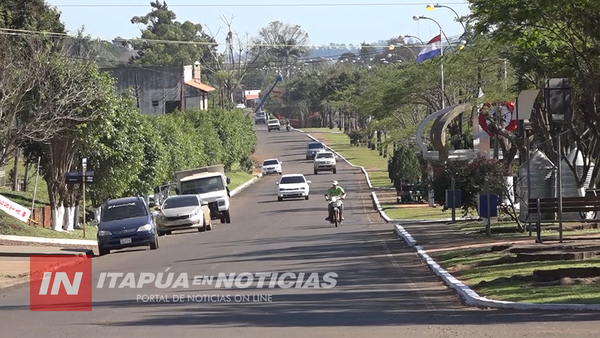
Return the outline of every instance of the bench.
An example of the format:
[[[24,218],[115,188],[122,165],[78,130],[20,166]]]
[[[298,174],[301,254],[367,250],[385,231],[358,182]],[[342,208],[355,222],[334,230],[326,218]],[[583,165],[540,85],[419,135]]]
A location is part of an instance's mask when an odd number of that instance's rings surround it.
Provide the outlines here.
[[[583,220],[586,213],[594,213],[594,218],[596,218],[596,214],[600,209],[600,196],[587,196],[583,197],[566,197],[562,198],[562,213],[578,212]],[[545,221],[542,220],[542,214],[549,213],[558,213],[559,209],[558,200],[557,198],[532,198],[528,200],[528,217],[531,223],[531,215],[537,215],[535,222],[537,226],[537,233],[538,241],[540,241],[541,233],[541,223]]]

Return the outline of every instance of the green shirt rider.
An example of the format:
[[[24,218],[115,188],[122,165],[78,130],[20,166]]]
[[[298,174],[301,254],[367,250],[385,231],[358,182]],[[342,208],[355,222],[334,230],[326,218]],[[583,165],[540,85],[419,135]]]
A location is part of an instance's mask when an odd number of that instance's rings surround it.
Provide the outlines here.
[[[344,189],[340,186],[339,185],[337,180],[332,181],[332,187],[329,188],[325,194],[325,199],[329,201],[329,198],[334,196],[341,197],[341,199],[345,199],[346,197],[346,193]],[[332,218],[332,213],[333,209],[331,203],[329,203],[328,206],[328,216],[326,220],[331,222]],[[342,220],[344,220],[343,213],[343,211],[344,207],[342,203],[342,210],[340,210],[340,215]]]

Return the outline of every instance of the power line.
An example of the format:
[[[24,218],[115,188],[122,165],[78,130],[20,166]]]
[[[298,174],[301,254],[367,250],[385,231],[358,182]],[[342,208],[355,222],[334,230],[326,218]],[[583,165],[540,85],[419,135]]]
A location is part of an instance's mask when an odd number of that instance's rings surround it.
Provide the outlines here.
[[[376,6],[380,7],[387,6],[425,6],[431,3],[421,2],[415,2],[413,3],[306,3],[284,4],[276,4],[272,3],[268,4],[204,4],[168,5],[169,8],[176,7],[355,7]],[[97,8],[130,8],[149,7],[146,5],[124,4],[63,4],[65,5],[55,4],[52,6],[61,7]],[[464,2],[450,2],[443,4],[447,5],[468,5]]]
[[[168,40],[133,38],[129,39],[123,38],[115,38],[113,39],[104,41],[116,41],[128,43],[142,42],[149,43],[172,44],[204,46],[222,46],[228,43],[224,43],[207,41],[190,41]],[[12,29],[0,28],[0,35],[27,36],[32,36],[51,37],[67,39],[76,39],[79,37],[64,33],[60,33],[44,31],[37,31],[17,29]],[[246,44],[239,44],[242,46],[263,47],[267,48],[280,47],[295,47],[298,45],[292,44],[273,44],[251,43]],[[303,47],[312,48],[331,47],[327,45],[303,45]],[[388,45],[369,45],[368,48],[388,48]],[[83,37],[83,39],[87,39],[89,37]]]

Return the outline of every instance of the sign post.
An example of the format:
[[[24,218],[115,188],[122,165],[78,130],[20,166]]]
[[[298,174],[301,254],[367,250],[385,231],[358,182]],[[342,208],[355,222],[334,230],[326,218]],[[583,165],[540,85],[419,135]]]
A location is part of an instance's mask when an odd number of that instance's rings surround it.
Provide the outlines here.
[[[82,184],[83,204],[83,221],[82,223],[83,237],[86,238],[86,226],[85,228],[86,222],[86,210],[85,206],[86,194],[85,196],[86,190],[86,178],[87,162],[87,158],[82,158],[82,173],[83,177]]]

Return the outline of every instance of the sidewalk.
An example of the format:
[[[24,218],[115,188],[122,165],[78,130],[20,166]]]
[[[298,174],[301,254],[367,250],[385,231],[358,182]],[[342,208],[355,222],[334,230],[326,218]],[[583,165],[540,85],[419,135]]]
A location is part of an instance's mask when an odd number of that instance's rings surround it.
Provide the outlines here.
[[[35,255],[79,255],[82,259],[86,256],[94,256],[93,250],[89,249],[73,248],[67,248],[51,246],[34,246],[12,245],[0,245],[0,289],[17,285],[29,282],[30,264],[30,256]]]

